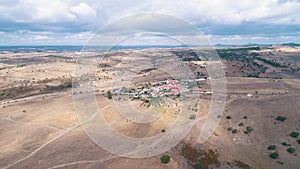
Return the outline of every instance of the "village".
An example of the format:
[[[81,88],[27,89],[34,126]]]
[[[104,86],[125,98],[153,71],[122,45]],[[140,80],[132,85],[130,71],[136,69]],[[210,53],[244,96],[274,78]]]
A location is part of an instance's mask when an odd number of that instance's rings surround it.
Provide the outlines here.
[[[122,87],[113,91],[113,94],[118,95],[129,95],[130,100],[131,99],[147,99],[152,98],[169,97],[176,96],[178,97],[183,94],[202,94],[211,95],[213,92],[205,90],[198,88],[202,81],[203,84],[212,79],[209,77],[204,77],[206,78],[192,79],[169,79],[160,81],[148,82],[140,82],[130,85],[127,89],[126,87]]]

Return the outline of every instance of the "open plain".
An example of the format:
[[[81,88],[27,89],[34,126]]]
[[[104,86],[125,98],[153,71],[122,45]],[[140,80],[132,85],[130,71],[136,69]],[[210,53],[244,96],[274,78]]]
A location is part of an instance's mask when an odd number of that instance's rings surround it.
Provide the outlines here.
[[[179,48],[114,50],[106,52],[78,51],[12,52],[1,52],[0,60],[0,168],[65,168],[142,169],[187,169],[201,166],[206,169],[210,168],[277,169],[299,168],[300,136],[300,95],[300,48],[287,46],[270,46],[264,47],[251,46],[249,47],[224,47],[215,49],[224,66],[224,71],[226,78],[226,99],[224,111],[217,117],[220,122],[210,138],[203,143],[199,144],[199,135],[211,106],[212,92],[211,81],[218,79],[209,75],[206,69],[211,63],[209,59],[209,50]],[[93,96],[99,109],[99,113],[114,130],[128,137],[141,138],[167,133],[181,113],[186,113],[187,120],[195,122],[191,130],[184,139],[166,152],[147,158],[134,158],[120,157],[107,151],[92,140],[84,130],[83,125],[89,124],[91,115],[80,118],[76,112],[74,98],[84,98],[80,96]],[[193,94],[200,97],[196,105],[187,105],[183,104],[186,98]],[[178,62],[191,70],[191,76],[179,70]],[[82,88],[80,78],[89,77],[88,85],[92,88]],[[153,114],[155,120],[147,123],[137,123],[145,117],[152,118]],[[161,162],[162,155],[167,155],[171,158],[167,164]],[[193,84],[188,79],[199,79]],[[126,118],[120,111],[131,117]],[[149,62],[154,65],[145,64]]]

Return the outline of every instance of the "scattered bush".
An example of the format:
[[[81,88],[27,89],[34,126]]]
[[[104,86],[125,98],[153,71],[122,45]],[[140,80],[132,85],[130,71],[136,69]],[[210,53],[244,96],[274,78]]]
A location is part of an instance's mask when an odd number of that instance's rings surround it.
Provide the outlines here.
[[[228,127],[227,130],[230,131],[232,130],[232,127]]]
[[[279,156],[278,152],[274,152],[269,155],[269,157],[273,159],[277,159]]]
[[[236,134],[238,130],[237,129],[233,129],[232,132],[234,134]]]
[[[226,119],[231,119],[231,116],[226,116]]]
[[[193,120],[196,119],[196,114],[191,114],[193,115],[190,115],[189,119]]]
[[[278,147],[275,145],[271,145],[266,148],[269,150],[274,150]]]
[[[111,91],[107,91],[107,97],[108,99],[112,99],[112,95]]]
[[[202,163],[200,162],[199,162],[195,165],[194,169],[204,169],[204,167]]]
[[[296,150],[294,149],[296,148],[290,147],[286,150],[290,153],[294,153]]]
[[[300,139],[299,140],[298,138],[297,143],[300,144]]]
[[[291,132],[290,135],[290,137],[297,138],[299,137],[299,133],[297,132]]]
[[[243,126],[245,124],[242,122],[237,125],[239,126]]]
[[[254,129],[252,127],[248,126],[247,125],[246,130],[248,133],[249,133],[253,131]]]
[[[163,164],[166,164],[170,162],[170,156],[167,155],[163,155],[160,159]]]
[[[24,113],[27,111],[25,110],[21,111]]]
[[[165,131],[165,129],[163,129],[160,131],[164,133]]]
[[[246,116],[244,116],[243,119],[248,119],[248,117]]]
[[[280,143],[284,146],[291,146],[291,144],[289,144],[286,142],[284,142]]]
[[[276,120],[281,121],[282,121],[282,122],[286,120],[286,117],[282,116],[278,116],[277,115]]]

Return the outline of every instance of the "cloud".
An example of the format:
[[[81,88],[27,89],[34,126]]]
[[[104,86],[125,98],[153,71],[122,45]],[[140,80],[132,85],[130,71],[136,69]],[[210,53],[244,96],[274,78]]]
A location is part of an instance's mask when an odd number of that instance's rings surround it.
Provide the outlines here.
[[[157,1],[141,0],[137,1],[133,0],[126,0],[122,1],[116,0],[53,0],[49,1],[39,0],[2,0],[0,6],[0,31],[13,39],[11,36],[17,35],[22,31],[29,35],[23,35],[22,39],[26,37],[31,38],[33,32],[37,34],[38,40],[41,41],[43,36],[50,38],[43,40],[55,43],[60,40],[55,39],[56,34],[75,38],[77,34],[88,36],[86,32],[95,32],[106,25],[126,16],[148,12],[152,12],[161,13],[178,17],[194,25],[205,34],[221,37],[234,37],[235,35],[243,37],[247,36],[262,37],[286,37],[299,36],[300,32],[300,17],[298,17],[300,6],[300,2],[295,0],[262,0],[258,1],[248,0],[213,0],[191,0],[187,1],[181,0],[169,0]],[[148,26],[153,26],[146,23],[152,18],[139,18],[139,20],[128,20],[123,23],[123,27],[115,27],[115,31],[133,28],[143,29],[147,32]],[[179,29],[184,30],[184,28],[172,28],[168,27],[168,22],[162,19],[157,20],[157,31],[173,31],[178,33]],[[83,37],[77,36],[78,42],[82,42]]]
[[[89,5],[83,2],[79,3],[75,3],[75,1],[61,0],[52,0],[46,2],[42,0],[21,0],[19,1],[15,1],[15,5],[8,3],[0,5],[0,21],[1,31],[16,31],[20,30],[39,31],[66,31],[76,31],[80,32],[89,29],[88,24],[96,22],[97,14],[96,10]]]

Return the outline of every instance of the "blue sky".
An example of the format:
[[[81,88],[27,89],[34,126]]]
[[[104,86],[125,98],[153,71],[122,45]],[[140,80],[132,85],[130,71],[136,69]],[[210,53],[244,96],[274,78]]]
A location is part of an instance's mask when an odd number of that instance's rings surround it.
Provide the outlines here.
[[[106,25],[126,16],[151,12],[166,14],[180,18],[194,25],[214,44],[220,43],[227,44],[270,43],[274,44],[291,42],[300,43],[300,19],[299,15],[300,7],[300,1],[292,0],[261,0],[257,1],[251,0],[191,0],[187,1],[181,0],[140,0],[136,1],[132,0],[53,0],[49,1],[39,0],[1,0],[0,7],[0,45],[84,45],[88,39],[92,37],[95,32]],[[168,43],[167,41],[163,41],[153,38],[151,43],[160,42]],[[133,41],[133,45],[139,44],[139,41]]]

